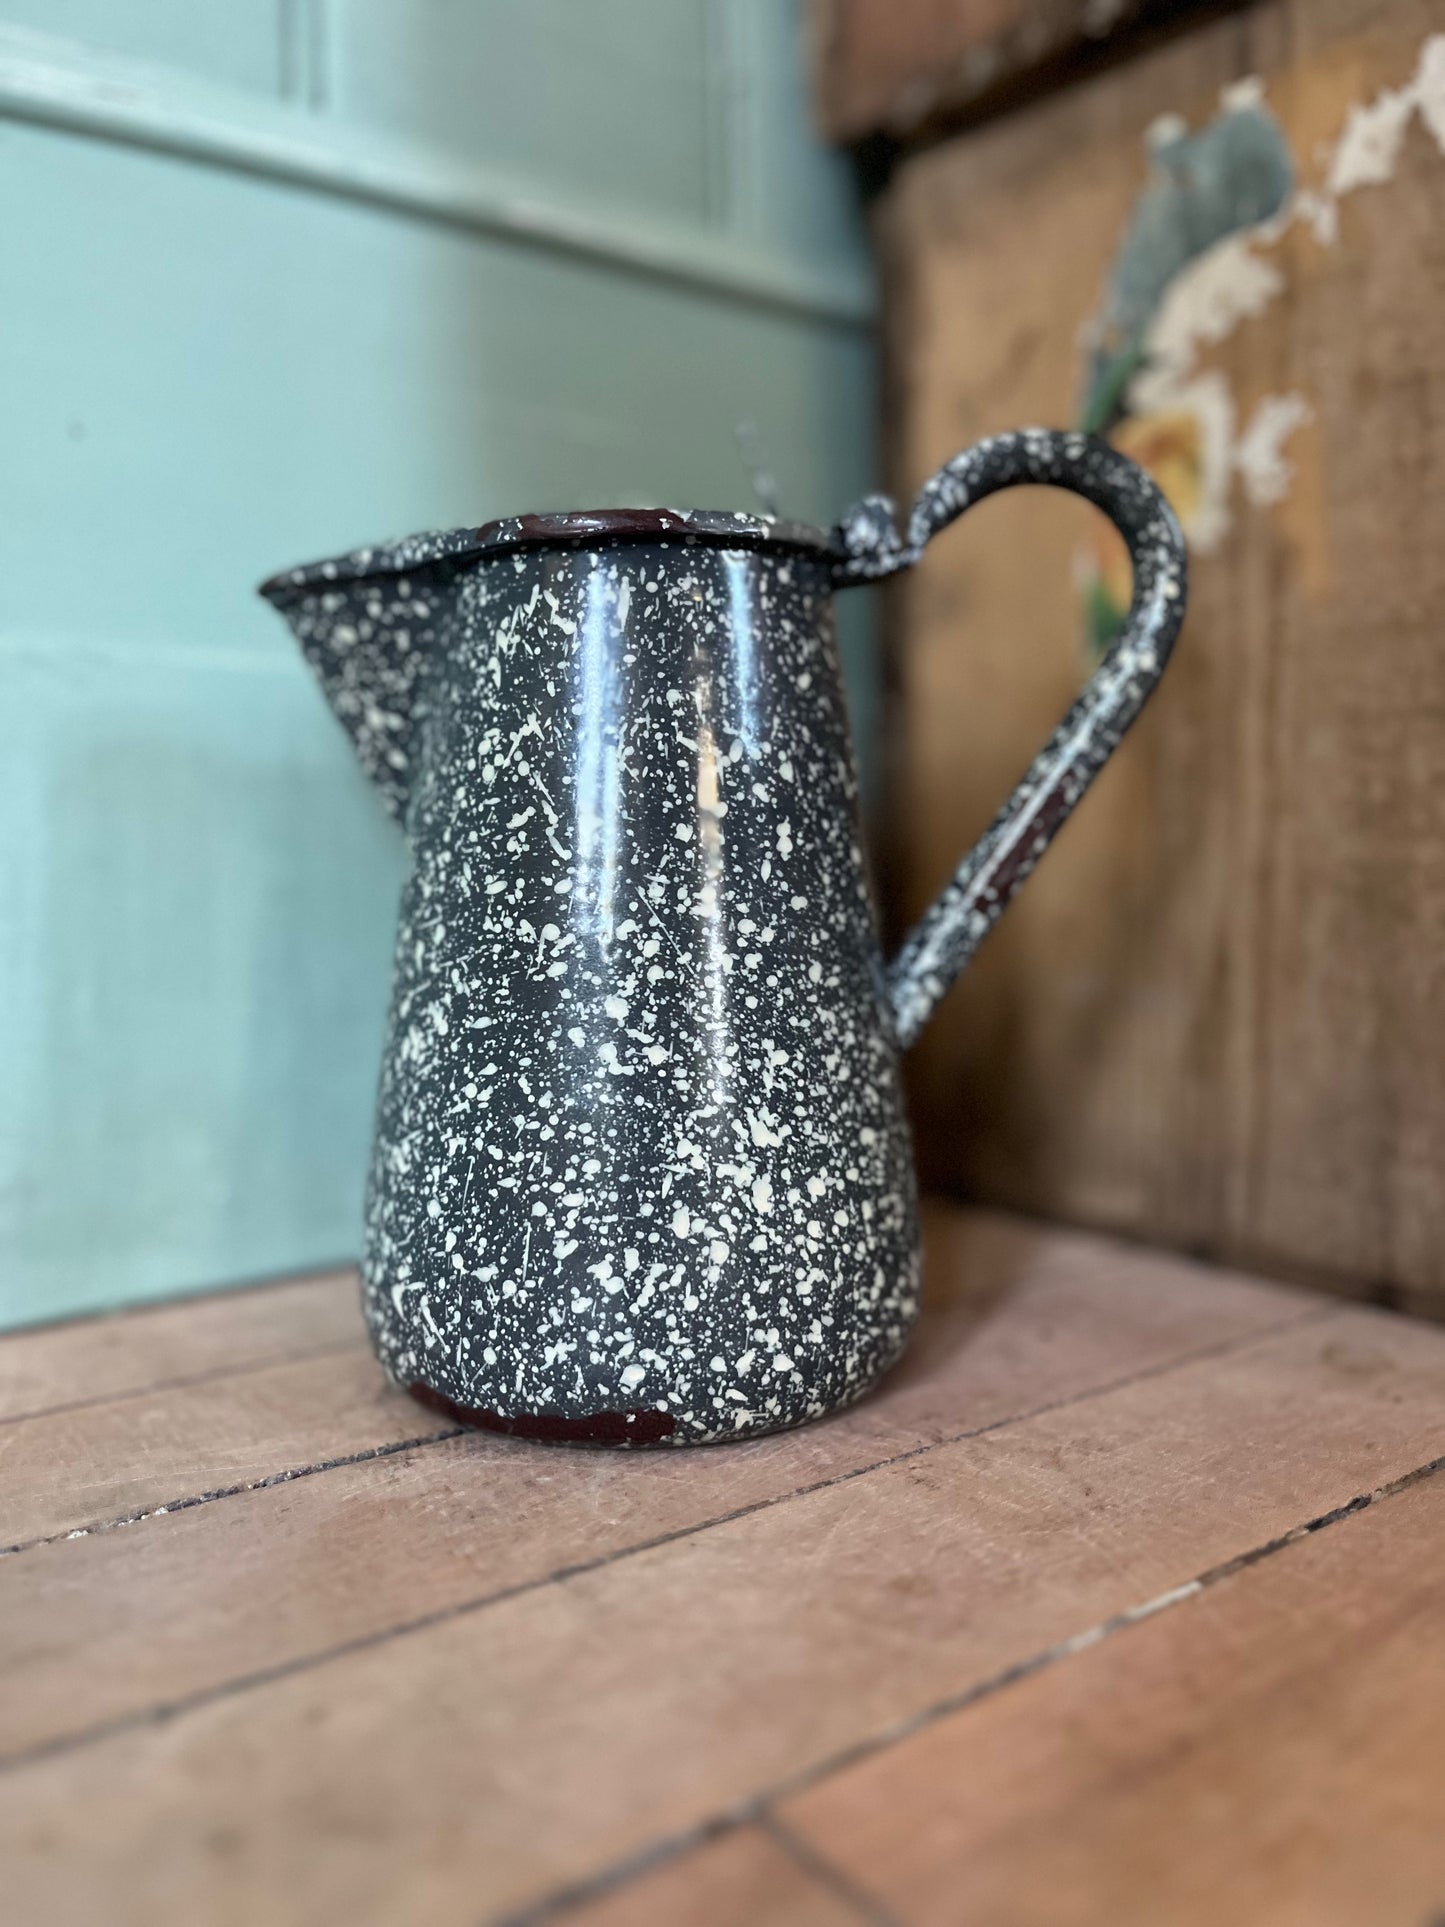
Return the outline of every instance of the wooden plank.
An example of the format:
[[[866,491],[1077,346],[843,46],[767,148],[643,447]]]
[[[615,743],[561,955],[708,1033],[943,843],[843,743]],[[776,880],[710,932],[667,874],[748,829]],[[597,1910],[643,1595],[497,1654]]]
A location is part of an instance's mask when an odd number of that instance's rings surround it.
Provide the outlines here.
[[[610,1454],[570,1454],[474,1436],[161,1516],[115,1532],[52,1542],[0,1564],[0,1758],[37,1748],[504,1592],[773,1500],[971,1429],[992,1426],[1315,1313],[1318,1301],[1094,1239],[1046,1231],[991,1216],[933,1210],[926,1215],[929,1307],[913,1351],[879,1394],[832,1423],[721,1453],[663,1453],[646,1462]]]
[[[1221,482],[1228,521],[1210,546],[1196,517],[1189,617],[1160,695],[929,1030],[911,1061],[920,1153],[931,1183],[999,1203],[1445,1312],[1445,1073],[1420,1040],[1445,1034],[1445,787],[1445,661],[1430,613],[1445,597],[1445,564],[1430,480],[1445,465],[1444,156],[1418,113],[1410,113],[1393,178],[1343,195],[1332,244],[1304,217],[1250,240],[1258,308],[1199,349],[1194,373],[1233,421],[1223,462],[1242,462],[1245,433],[1269,399],[1310,413],[1284,445],[1283,500],[1252,501],[1236,466]],[[1169,114],[1200,130],[1217,122],[1222,90],[1258,78],[1303,188],[1318,189],[1350,112],[1412,82],[1425,36],[1445,28],[1441,0],[1269,0],[905,163],[881,215],[895,413],[892,464],[901,495],[970,439],[1022,422],[1079,420],[1086,369],[1079,338],[1098,315],[1132,211],[1151,177],[1144,136]],[[900,923],[917,916],[979,832],[1081,682],[1089,661],[1076,573],[1101,536],[1093,511],[1039,491],[990,502],[939,541],[898,595],[899,697],[892,805]],[[1225,263],[1220,300],[1242,299]]]
[[[114,1521],[413,1440],[446,1436],[456,1431],[386,1384],[370,1350],[346,1350],[97,1405],[24,1419],[0,1429],[0,1550]]]
[[[564,1914],[569,1927],[702,1927],[837,1927],[863,1927],[876,1917],[850,1903],[847,1898],[810,1871],[760,1826],[750,1825],[735,1830]]]
[[[0,1806],[0,1857],[23,1920],[105,1915],[112,1920],[439,1921],[491,1917],[574,1885],[713,1821],[980,1685],[1416,1467],[1445,1449],[1445,1335],[1383,1314],[1342,1307],[1314,1322],[988,1434],[952,1443],[555,1583],[12,1770]],[[644,1489],[656,1460],[625,1463]]]
[[[78,1403],[90,1403],[298,1357],[365,1344],[355,1270],[346,1269],[0,1336],[0,1422]]]
[[[788,1802],[785,1822],[893,1913],[917,1927],[968,1920],[1000,1927],[1127,1927],[1166,1920],[1178,1927],[1214,1927],[1219,1921],[1303,1922],[1312,1927],[1421,1927],[1440,1919],[1445,1880],[1445,1475],[1439,1474],[1217,1585],[1202,1596],[951,1717]]]
[[[1150,0],[1018,0],[813,0],[814,97],[823,132],[832,140],[855,141],[880,133],[898,139],[914,138],[944,120],[977,111],[1044,70],[1063,68],[1071,55],[1096,53],[1101,43],[1125,29],[1181,9]]]

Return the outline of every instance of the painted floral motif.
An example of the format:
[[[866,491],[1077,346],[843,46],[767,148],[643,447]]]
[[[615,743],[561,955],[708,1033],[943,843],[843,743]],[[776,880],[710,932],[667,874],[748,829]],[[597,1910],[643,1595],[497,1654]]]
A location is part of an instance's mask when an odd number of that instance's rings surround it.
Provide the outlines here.
[[[1150,136],[1153,177],[1138,202],[1115,260],[1103,308],[1090,329],[1089,362],[1079,426],[1106,438],[1154,476],[1192,543],[1207,548],[1220,529],[1221,493],[1227,493],[1232,426],[1228,393],[1208,377],[1190,380],[1190,354],[1179,352],[1180,319],[1172,302],[1187,271],[1208,256],[1224,270],[1223,312],[1271,298],[1273,272],[1229,249],[1230,238],[1271,222],[1288,202],[1293,182],[1292,161],[1282,133],[1254,86],[1247,84],[1229,96],[1217,121],[1196,135],[1174,116],[1157,123]],[[1102,529],[1080,564],[1081,590],[1090,652],[1100,656],[1122,627],[1131,594],[1127,551],[1113,530]],[[1244,283],[1258,288],[1254,297],[1240,291]]]
[[[1411,127],[1418,127],[1445,153],[1445,33],[1424,38],[1409,78],[1349,107],[1335,140],[1312,153],[1311,180],[1301,182],[1282,131],[1267,108],[1262,81],[1250,77],[1227,89],[1214,123],[1196,135],[1176,116],[1163,116],[1150,131],[1151,179],[1136,206],[1113,266],[1102,307],[1089,331],[1080,426],[1105,437],[1151,472],[1179,516],[1192,550],[1206,555],[1228,531],[1235,480],[1252,508],[1269,508],[1285,499],[1293,470],[1285,445],[1314,416],[1308,397],[1298,392],[1262,395],[1242,420],[1226,373],[1199,365],[1201,350],[1224,341],[1240,321],[1263,314],[1287,290],[1286,262],[1274,245],[1293,224],[1305,227],[1323,249],[1340,245],[1342,202],[1360,192],[1387,188]],[[1081,591],[1090,651],[1100,655],[1119,631],[1130,594],[1123,549],[1105,529],[1080,562]]]
[[[1198,416],[1185,408],[1121,420],[1109,438],[1112,445],[1151,475],[1176,513],[1187,536],[1197,524],[1204,493],[1203,436]],[[1125,543],[1114,528],[1101,524],[1081,571],[1088,637],[1093,653],[1101,656],[1122,628],[1132,592],[1132,570]]]

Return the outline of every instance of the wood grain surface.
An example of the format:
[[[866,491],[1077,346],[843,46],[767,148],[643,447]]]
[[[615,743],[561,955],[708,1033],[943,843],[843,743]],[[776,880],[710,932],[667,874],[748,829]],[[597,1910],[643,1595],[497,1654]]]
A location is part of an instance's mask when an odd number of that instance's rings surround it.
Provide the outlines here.
[[[70,1415],[127,1464],[143,1456],[125,1437],[168,1399],[163,1475],[190,1504],[0,1558],[0,1848],[8,1921],[186,1922],[765,1921],[1204,1919],[1174,1906],[1182,1881],[1214,1878],[1230,1919],[1303,1919],[1336,1862],[1346,1897],[1380,1864],[1381,1922],[1414,1926],[1435,1864],[1424,1842],[1445,1680],[1433,1658],[1437,1465],[1445,1451],[1445,1332],[1156,1254],[981,1214],[934,1211],[929,1218],[929,1309],[915,1353],[879,1394],[839,1420],[750,1446],[675,1454],[589,1454],[469,1435],[343,1464],[335,1445],[372,1436],[390,1396],[337,1357],[331,1394],[269,1365],[226,1378],[229,1451],[237,1465],[288,1464],[327,1419],[334,1442],[278,1485],[214,1493],[215,1448],[182,1389],[131,1392]],[[74,1448],[47,1488],[51,1514],[83,1513],[97,1482]],[[1129,1844],[1160,1836],[1187,1819],[1179,1863]],[[1330,1822],[1306,1856],[1312,1783]],[[1236,1772],[1252,1803],[1247,1825],[1232,1822]],[[1377,1780],[1352,1819],[1354,1774]]]
[[[837,1881],[822,1878],[755,1823],[742,1827],[636,1878],[624,1880],[615,1890],[566,1912],[569,1927],[742,1927],[861,1927],[878,1919],[875,1908],[852,1901]]]
[[[1001,94],[1081,54],[1096,54],[1104,42],[1126,29],[1190,10],[1172,0],[1021,0],[811,0],[815,103],[822,130],[835,141],[856,141],[876,133],[906,139],[947,117],[975,112]]]
[[[446,1436],[459,1430],[385,1385],[363,1337],[345,1350],[21,1420],[0,1430],[0,1550],[81,1530],[304,1472],[312,1466],[395,1449],[409,1441]]]
[[[929,1215],[930,1311],[915,1346],[881,1393],[829,1425],[750,1444],[736,1452],[660,1454],[640,1481],[631,1457],[515,1449],[437,1429],[429,1413],[383,1387],[369,1353],[336,1360],[314,1411],[304,1375],[238,1372],[220,1400],[230,1478],[226,1505],[173,1502],[216,1488],[217,1433],[186,1394],[102,1407],[58,1454],[50,1424],[9,1461],[16,1492],[33,1477],[54,1514],[71,1486],[93,1499],[93,1484],[74,1470],[82,1449],[104,1450],[111,1494],[120,1468],[143,1459],[151,1492],[168,1492],[173,1505],[126,1528],[33,1546],[24,1561],[0,1560],[0,1760],[12,1756],[413,1624],[544,1582],[558,1570],[606,1559],[969,1433],[978,1433],[1317,1314],[1309,1297],[986,1216]],[[354,1457],[381,1417],[387,1444],[426,1435],[433,1444]],[[321,1437],[326,1476],[283,1477]],[[232,1491],[239,1469],[272,1483]],[[278,1561],[286,1578],[281,1610],[273,1610]],[[288,1305],[271,1301],[284,1331]]]
[[[1286,445],[1282,499],[1258,505],[1235,477],[1218,546],[1193,556],[1189,618],[1159,696],[926,1034],[912,1062],[920,1157],[933,1184],[996,1203],[1208,1252],[1233,1262],[1445,1314],[1445,971],[1445,663],[1436,611],[1445,599],[1437,498],[1445,461],[1445,152],[1414,112],[1388,176],[1340,196],[1333,242],[1303,216],[1252,246],[1275,291],[1199,350],[1198,377],[1222,384],[1240,437],[1268,397],[1306,411]],[[1199,130],[1218,116],[1223,90],[1261,98],[1288,140],[1300,188],[1319,189],[1350,115],[1413,83],[1428,35],[1445,30],[1443,0],[1267,0],[907,161],[879,219],[888,304],[893,479],[903,496],[962,444],[1020,422],[1077,420],[1085,372],[1081,333],[1098,310],[1132,209],[1150,175],[1144,137],[1168,115]],[[899,591],[891,865],[903,924],[925,907],[1079,686],[1087,665],[1076,571],[1099,527],[1091,509],[1023,491],[985,505],[938,541]]]
[[[357,1316],[359,1285],[355,1271],[346,1270],[192,1299],[12,1333],[0,1349],[0,1423],[53,1410],[196,1381],[287,1359],[355,1347],[361,1340]]]
[[[1015,1927],[1065,1927],[1092,1921],[1207,1927],[1224,1920],[1343,1927],[1394,1921],[1432,1927],[1445,1901],[1445,1480],[1438,1475],[1382,1500],[1330,1531],[1306,1536],[1271,1558],[990,1701],[957,1713],[784,1805],[783,1820],[866,1892],[884,1896],[912,1924],[982,1921]]]

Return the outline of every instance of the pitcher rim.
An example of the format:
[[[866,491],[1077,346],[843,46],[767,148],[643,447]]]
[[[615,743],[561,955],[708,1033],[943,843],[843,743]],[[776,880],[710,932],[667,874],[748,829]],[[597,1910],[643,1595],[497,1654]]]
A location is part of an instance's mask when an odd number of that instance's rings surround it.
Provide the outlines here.
[[[278,572],[260,584],[258,593],[272,603],[283,603],[305,593],[363,581],[407,575],[442,564],[460,566],[476,559],[541,548],[576,550],[646,543],[692,545],[711,548],[778,549],[836,557],[835,537],[813,525],[745,512],[636,508],[538,513],[497,519],[482,525],[419,534],[389,543],[359,548],[334,557]]]

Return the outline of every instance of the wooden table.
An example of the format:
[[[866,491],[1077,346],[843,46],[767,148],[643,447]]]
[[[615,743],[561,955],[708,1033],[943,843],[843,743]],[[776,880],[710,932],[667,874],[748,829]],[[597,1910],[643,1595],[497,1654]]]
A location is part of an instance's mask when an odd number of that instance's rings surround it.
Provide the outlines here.
[[[881,1393],[841,1419],[753,1445],[650,1455],[588,1454],[459,1433],[382,1385],[363,1338],[349,1274],[302,1280],[8,1338],[0,1348],[0,1663],[0,1918],[17,1923],[477,1923],[502,1919],[690,1923],[1293,1923],[1435,1927],[1445,1908],[1445,1330],[1149,1253],[986,1215],[934,1211],[929,1226],[931,1308],[912,1355]]]

